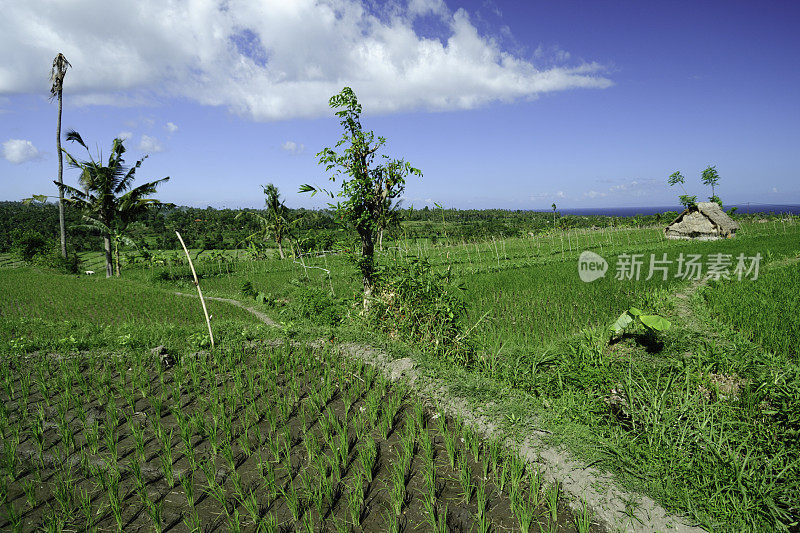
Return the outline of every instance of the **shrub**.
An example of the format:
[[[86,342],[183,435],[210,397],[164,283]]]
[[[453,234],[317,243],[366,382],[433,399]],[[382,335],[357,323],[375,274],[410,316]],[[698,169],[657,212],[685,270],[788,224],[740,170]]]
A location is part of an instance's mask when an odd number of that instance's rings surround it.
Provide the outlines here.
[[[296,284],[294,301],[299,314],[304,318],[309,319],[316,323],[329,326],[334,326],[340,323],[346,310],[343,301],[335,296],[325,289],[307,286],[301,283]]]
[[[48,252],[48,240],[42,235],[35,231],[30,230],[24,232],[14,240],[13,249],[24,261],[31,262],[36,255],[45,254]]]
[[[406,262],[396,262],[378,270],[375,298],[369,308],[370,318],[391,335],[411,340],[437,352],[460,356],[468,361],[470,351],[465,343],[462,319],[467,307],[459,292],[464,289],[451,281],[449,268],[445,273],[436,273],[427,261],[413,259]]]

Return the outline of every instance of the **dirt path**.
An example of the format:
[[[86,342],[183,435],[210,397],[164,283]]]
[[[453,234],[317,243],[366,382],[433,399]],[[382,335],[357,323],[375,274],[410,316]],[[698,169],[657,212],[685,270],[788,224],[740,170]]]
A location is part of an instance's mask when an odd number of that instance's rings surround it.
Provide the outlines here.
[[[683,518],[669,513],[651,498],[624,490],[610,475],[580,462],[564,449],[557,449],[543,443],[540,435],[533,433],[521,443],[506,437],[505,442],[508,447],[517,449],[521,457],[541,468],[547,481],[560,483],[566,497],[575,512],[579,512],[582,501],[586,503],[594,514],[594,520],[610,531],[700,533],[705,530],[691,525]],[[441,408],[450,416],[460,415],[462,419],[485,437],[494,439],[506,436],[495,419],[473,409],[467,401],[451,392],[446,384],[434,377],[424,375],[416,369],[412,358],[393,359],[391,355],[370,346],[353,343],[342,343],[332,347],[352,357],[356,357],[376,367],[392,380],[403,379],[424,403]],[[248,311],[269,326],[280,327],[277,323],[261,312],[236,300],[217,297],[206,297],[207,299],[227,303]],[[309,342],[309,345],[320,347],[327,343],[323,340]],[[178,295],[197,298],[197,295],[177,292]],[[688,299],[691,293],[687,292],[684,298]]]
[[[227,303],[228,304],[233,305],[249,312],[255,316],[265,324],[269,326],[280,327],[278,324],[265,314],[252,307],[250,307],[237,300],[226,298],[208,296],[204,296],[205,300],[210,300]],[[198,295],[194,294],[175,292],[174,294],[181,296],[198,298]]]

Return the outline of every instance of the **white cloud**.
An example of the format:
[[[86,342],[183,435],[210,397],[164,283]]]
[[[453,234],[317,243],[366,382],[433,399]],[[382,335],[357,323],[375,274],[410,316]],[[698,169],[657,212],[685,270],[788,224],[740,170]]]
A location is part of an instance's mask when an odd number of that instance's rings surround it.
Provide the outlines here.
[[[129,131],[122,131],[117,134],[117,138],[121,139],[121,140],[125,141],[132,138],[133,137],[133,133]]]
[[[172,122],[167,122],[165,126],[165,128],[169,134],[172,134],[178,131],[179,127]]]
[[[619,197],[630,197],[637,198],[650,196],[659,190],[662,186],[663,182],[654,178],[643,178],[630,180],[610,186],[607,190],[607,194],[612,194]]]
[[[589,199],[601,198],[607,196],[607,193],[594,190],[589,190],[591,191],[586,192],[583,194],[584,198],[591,198]]]
[[[559,199],[563,199],[567,198],[567,194],[563,191],[559,191],[555,193],[548,192],[546,193],[534,193],[529,196],[530,200],[535,201],[540,201],[544,200],[549,201]]]
[[[541,93],[577,88],[602,88],[612,85],[599,64],[578,62],[542,65],[505,50],[493,36],[481,34],[463,8],[452,12],[440,0],[412,0],[410,4],[377,4],[360,0],[266,0],[261,2],[208,0],[116,2],[85,0],[79,9],[72,3],[34,0],[7,3],[0,24],[0,50],[15,50],[0,63],[0,95],[41,92],[42,66],[51,64],[55,50],[62,51],[74,66],[65,77],[65,95],[74,102],[125,105],[173,97],[190,99],[205,105],[222,106],[256,120],[279,120],[297,117],[332,116],[327,99],[347,84],[355,90],[366,110],[380,114],[415,109],[442,110],[475,108],[491,102],[536,98]],[[415,17],[433,13],[441,22],[443,33],[435,38],[420,37],[412,28]]]
[[[293,155],[297,155],[303,152],[305,148],[304,144],[299,144],[293,141],[288,140],[281,144],[281,149]]]
[[[142,135],[139,145],[137,147],[139,150],[150,153],[155,153],[162,152],[164,149],[160,142],[157,138],[147,135]]]
[[[19,164],[36,159],[41,155],[38,150],[29,140],[15,139],[10,139],[3,143],[3,157],[10,162],[14,164]]]
[[[408,7],[408,13],[413,16],[416,15],[422,15],[433,14],[441,16],[446,16],[448,12],[447,8],[443,0],[410,0]]]

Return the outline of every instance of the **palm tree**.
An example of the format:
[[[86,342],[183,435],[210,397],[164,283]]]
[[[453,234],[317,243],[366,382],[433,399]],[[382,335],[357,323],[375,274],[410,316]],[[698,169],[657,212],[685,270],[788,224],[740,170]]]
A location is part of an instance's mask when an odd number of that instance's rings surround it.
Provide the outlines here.
[[[554,219],[554,226],[553,226],[555,229],[556,219],[556,211],[557,207],[555,203],[552,203],[551,207],[552,207]]]
[[[124,236],[125,231],[135,218],[148,208],[161,204],[158,200],[146,197],[155,193],[158,185],[163,182],[168,181],[169,177],[146,183],[131,189],[136,170],[140,167],[146,155],[131,167],[125,166],[123,156],[125,150],[122,139],[116,138],[113,142],[111,152],[105,167],[102,162],[102,154],[98,154],[97,161],[92,157],[87,146],[77,132],[70,130],[66,136],[66,140],[78,143],[86,149],[89,160],[79,160],[63,150],[71,167],[81,170],[79,179],[82,190],[56,182],[61,190],[69,194],[69,202],[81,209],[86,226],[98,231],[103,236],[106,264],[106,277],[112,277],[112,254],[111,245],[114,240],[117,266],[117,275],[119,275],[119,244],[127,242]]]
[[[274,184],[270,183],[265,186],[261,186],[266,197],[265,202],[267,210],[266,217],[252,211],[245,211],[239,214],[236,218],[246,213],[253,217],[261,228],[259,232],[253,234],[247,237],[247,240],[251,240],[257,236],[263,236],[265,239],[271,237],[276,241],[279,253],[281,259],[286,258],[282,246],[282,240],[289,237],[289,228],[291,224],[289,210],[281,200],[278,188]]]
[[[63,90],[63,82],[67,68],[72,66],[62,53],[60,53],[54,58],[50,74],[51,87],[50,91],[51,99],[58,97],[57,139],[58,166],[59,206],[60,242],[62,256],[66,259],[66,245],[65,224],[63,182],[63,163],[61,143],[62,94]]]

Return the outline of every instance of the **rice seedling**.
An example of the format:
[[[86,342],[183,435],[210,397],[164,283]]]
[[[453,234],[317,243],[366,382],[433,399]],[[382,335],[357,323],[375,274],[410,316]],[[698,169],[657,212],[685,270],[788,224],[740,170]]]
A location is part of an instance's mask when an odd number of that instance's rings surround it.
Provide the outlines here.
[[[237,462],[233,447],[228,441],[225,441],[223,445],[222,444],[221,454],[227,465],[229,469],[232,473],[236,471]]]
[[[145,504],[145,508],[150,518],[155,532],[158,533],[162,532],[163,512],[163,501],[159,499],[154,501],[148,498]]]
[[[430,435],[428,431],[424,429],[421,429],[418,438],[418,445],[426,462],[432,463],[434,458],[434,454],[433,443]]]
[[[459,459],[458,473],[459,477],[459,481],[461,488],[461,496],[462,500],[466,505],[471,499],[474,488],[474,484],[472,478],[472,472],[465,457],[462,454]]]
[[[71,520],[74,503],[74,495],[73,491],[74,481],[71,470],[67,469],[66,471],[60,471],[56,476],[55,482],[51,484],[51,491],[53,496],[56,501],[63,516]]]
[[[199,533],[201,530],[201,524],[200,520],[199,515],[193,507],[188,513],[184,513],[183,523],[186,527],[189,532],[193,533]]]
[[[362,441],[362,445],[359,450],[358,459],[361,465],[361,470],[368,484],[372,484],[377,468],[377,460],[378,452],[376,444],[373,438],[367,435],[367,438]]]
[[[547,492],[546,499],[550,518],[552,522],[556,522],[558,515],[558,503],[560,492],[560,483],[557,481],[549,487]]]
[[[92,497],[91,492],[87,489],[80,489],[78,493],[78,501],[86,530],[92,531],[94,523],[94,518],[92,506]]]
[[[524,499],[525,498],[520,497],[520,501],[516,506],[515,513],[517,517],[520,529],[524,533],[529,533],[532,521],[535,515],[536,508]]]
[[[100,426],[98,420],[94,419],[88,427],[85,432],[86,440],[92,455],[96,455],[99,453],[100,439]],[[37,446],[41,446],[38,442],[38,436],[37,439]]]
[[[444,440],[445,447],[451,468],[455,468],[457,459],[459,456],[455,441],[455,434],[448,431],[442,433]]]
[[[427,489],[427,492],[433,500],[439,497],[441,489],[436,472],[436,466],[431,459],[431,461],[426,461],[423,467],[423,480]]]
[[[252,525],[258,528],[260,521],[260,509],[255,491],[251,487],[245,496],[243,493],[238,494],[237,498],[240,504],[248,514]]]
[[[477,462],[479,461],[480,449],[480,439],[477,433],[471,428],[467,428],[463,433],[463,441],[467,450],[471,451],[474,461]]]
[[[541,496],[543,483],[540,470],[536,469],[527,473],[528,495],[529,501],[534,508],[537,508],[541,502]]]
[[[22,513],[18,512],[11,501],[6,500],[5,503],[6,516],[14,532],[21,531],[23,519]]]
[[[401,524],[402,526],[401,517],[396,514],[390,508],[389,512],[381,513],[385,526],[387,532],[394,533],[399,533],[402,531]],[[348,531],[346,529],[339,531]]]
[[[303,436],[302,442],[306,451],[306,459],[309,464],[313,463],[316,457],[320,452],[320,446],[315,434],[311,431],[307,431]]]
[[[487,495],[487,487],[485,479],[481,479],[475,486],[475,495],[477,507],[476,516],[478,523],[485,518],[488,500]]]
[[[122,509],[121,505],[122,499],[120,493],[120,473],[114,468],[109,470],[107,476],[107,492],[111,511],[117,525],[118,531],[122,532],[123,528]]]
[[[180,477],[180,483],[184,493],[184,496],[190,509],[194,509],[195,504],[194,487],[194,470],[189,470],[184,476]]]
[[[406,456],[412,457],[416,451],[417,443],[417,434],[418,428],[414,419],[408,418],[406,421],[405,429],[401,435],[401,445],[403,452]]]
[[[391,470],[390,477],[392,484],[390,490],[390,495],[391,507],[395,514],[399,515],[403,506],[407,501],[406,478],[405,466],[402,461],[397,461]]]
[[[332,479],[336,482],[340,481],[342,477],[343,472],[342,468],[342,464],[338,456],[334,456],[332,457],[325,454],[320,455],[327,463],[328,469],[330,470]]]
[[[348,509],[353,524],[360,528],[364,517],[365,509],[365,494],[362,475],[355,475],[348,494]]]
[[[141,466],[140,459],[136,454],[133,454],[129,463],[130,470],[134,480],[135,487],[141,498],[145,497],[147,493],[146,484]]]
[[[426,521],[430,526],[431,530],[436,530],[438,522],[438,517],[439,511],[437,507],[437,497],[430,491],[423,495],[422,502],[426,517]]]
[[[593,519],[593,514],[586,501],[582,501],[578,513],[574,517],[574,523],[579,533],[588,533],[590,529]]]
[[[299,521],[303,513],[303,502],[301,497],[293,483],[289,480],[285,486],[279,486],[278,489],[283,497],[290,512],[295,522]]]
[[[218,503],[227,514],[228,508],[226,494],[222,485],[216,481],[217,473],[213,458],[209,458],[209,459],[200,463],[201,469],[204,474],[206,480],[203,488],[204,492]]]
[[[36,491],[35,483],[32,480],[26,481],[23,487],[24,492],[26,501],[28,505],[29,509],[35,508],[37,504]],[[3,492],[3,497],[5,494]]]

